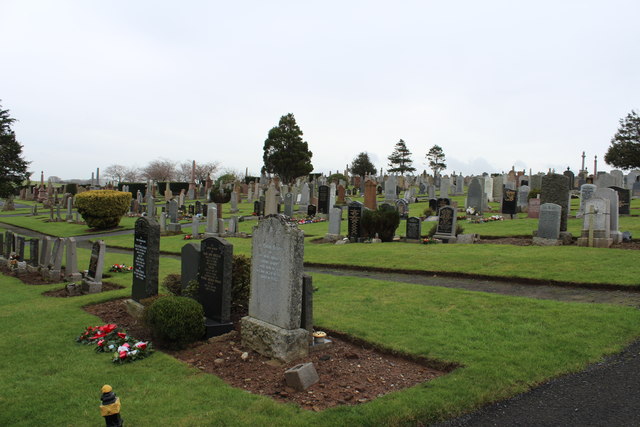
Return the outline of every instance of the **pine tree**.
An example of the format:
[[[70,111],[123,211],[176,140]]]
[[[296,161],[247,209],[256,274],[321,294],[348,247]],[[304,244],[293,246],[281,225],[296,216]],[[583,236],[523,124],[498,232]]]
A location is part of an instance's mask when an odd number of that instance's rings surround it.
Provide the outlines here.
[[[410,157],[411,153],[406,146],[405,142],[401,138],[395,146],[393,153],[388,157],[390,169],[388,169],[388,172],[393,173],[399,172],[402,176],[406,172],[412,172],[416,170],[412,165],[412,161]]]
[[[605,155],[605,162],[618,168],[625,169],[637,168],[640,167],[640,118],[636,112],[632,110],[625,118],[619,120],[620,126],[618,130],[611,141],[611,145]]]
[[[440,171],[446,169],[445,156],[442,148],[438,145],[434,145],[429,151],[426,155],[426,157],[429,161],[429,167],[434,171],[434,177],[438,175]]]
[[[27,170],[28,162],[22,158],[22,145],[16,140],[14,131],[10,128],[16,119],[9,117],[9,110],[3,110],[0,104],[0,198],[9,198],[13,196],[17,187],[21,186],[25,180],[29,178],[30,174]]]
[[[293,115],[290,113],[281,117],[278,126],[272,128],[269,132],[263,148],[264,152],[263,157],[264,165],[262,169],[265,172],[273,173],[280,177],[282,183],[292,183],[295,178],[309,174],[313,169],[311,162],[312,152],[308,150],[308,143],[302,140],[303,133],[297,124]]]

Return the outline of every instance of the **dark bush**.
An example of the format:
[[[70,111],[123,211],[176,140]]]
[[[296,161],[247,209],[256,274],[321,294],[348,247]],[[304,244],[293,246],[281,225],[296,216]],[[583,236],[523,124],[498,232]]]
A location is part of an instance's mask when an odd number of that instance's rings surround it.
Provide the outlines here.
[[[168,274],[162,282],[164,286],[172,295],[177,296],[181,296],[182,292],[181,275],[179,274]]]
[[[392,241],[396,230],[400,221],[400,217],[398,212],[394,207],[383,205],[376,210],[364,210],[361,219],[362,228],[364,236],[371,238],[375,238],[376,233],[383,242],[388,242]]]
[[[232,305],[231,307],[232,313],[243,314],[247,313],[250,293],[251,271],[251,259],[243,255],[233,255],[232,282]]]
[[[205,332],[203,307],[196,301],[190,298],[175,296],[168,296],[157,300],[145,309],[144,316],[145,323],[151,330],[155,338],[160,340],[169,347],[178,349],[183,348],[188,344],[202,338]]]
[[[78,187],[77,184],[73,183],[69,183],[65,185],[65,192],[74,195],[76,195],[78,191]]]

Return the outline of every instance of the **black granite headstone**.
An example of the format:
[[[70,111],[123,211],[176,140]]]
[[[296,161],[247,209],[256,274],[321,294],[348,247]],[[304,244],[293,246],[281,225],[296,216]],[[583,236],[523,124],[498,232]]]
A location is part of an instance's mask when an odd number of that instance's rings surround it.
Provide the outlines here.
[[[254,203],[253,214],[256,216],[261,216],[260,214],[260,210],[261,204],[259,200],[255,200]]]
[[[316,206],[311,204],[307,206],[307,216],[312,217],[316,215]]]
[[[517,191],[504,187],[503,191],[503,195],[501,213],[511,215],[515,215],[517,211]]]
[[[437,201],[437,208],[439,209],[445,206],[450,206],[450,199],[448,198],[438,198]]]
[[[407,219],[408,217],[408,204],[406,200],[404,199],[399,199],[395,201],[396,207],[396,208],[400,216],[400,219]]]
[[[132,298],[136,301],[157,295],[158,291],[159,260],[160,240],[160,228],[158,222],[149,217],[141,217],[135,222],[134,243],[133,269]]]
[[[100,251],[100,245],[98,241],[93,243],[91,252],[89,266],[87,275],[92,278],[96,276]],[[55,254],[56,243],[54,241],[54,252]]]
[[[454,227],[455,209],[449,206],[445,206],[439,210],[438,217],[437,234],[442,234],[446,235],[449,234],[454,235],[455,231]]]
[[[181,248],[181,285],[182,289],[186,289],[191,281],[197,280],[200,260],[200,246],[196,243],[188,243]]]
[[[430,209],[435,213],[433,214],[437,214],[438,208],[438,200],[436,199],[429,199],[429,209]]]
[[[16,250],[18,256],[20,261],[24,261],[25,244],[25,240],[26,240],[24,236],[18,236],[18,244]]]
[[[220,335],[229,331],[233,326],[230,322],[230,316],[233,258],[233,245],[223,239],[215,237],[211,237],[201,241],[199,273],[199,301],[203,307],[206,319],[205,324],[207,331],[207,337]]]
[[[318,214],[329,214],[329,190],[330,190],[329,186],[323,185],[318,186]]]
[[[619,215],[629,215],[630,213],[631,190],[615,186],[613,186],[608,188],[610,188],[616,191],[619,199],[618,210]]]
[[[354,239],[356,240],[361,237],[362,233],[361,221],[363,208],[361,204],[357,202],[349,203],[348,210],[348,235],[349,239]]]
[[[409,217],[406,222],[406,238],[415,240],[420,239],[421,233],[421,222],[420,218],[414,217]]]

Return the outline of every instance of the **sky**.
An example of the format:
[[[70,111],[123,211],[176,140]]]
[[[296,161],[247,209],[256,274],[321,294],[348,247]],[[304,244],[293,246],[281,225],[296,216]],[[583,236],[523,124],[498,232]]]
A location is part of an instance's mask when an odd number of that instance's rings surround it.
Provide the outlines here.
[[[622,117],[640,108],[640,24],[640,4],[637,0],[581,1],[374,1],[252,1],[112,1],[106,2],[1,0],[0,5],[0,38],[3,42],[0,63],[0,105],[19,121],[13,126],[34,176],[88,179],[95,170],[115,164],[143,167],[152,160],[219,162],[222,170],[259,175],[265,137],[284,114],[293,113],[313,154],[314,172],[340,172],[362,151],[367,152],[377,168],[389,168],[387,158],[400,138],[406,142],[418,173],[428,168],[425,155],[434,144],[444,148],[448,173],[476,174],[516,170],[580,169],[582,152],[586,151],[588,172],[593,173],[593,157],[598,156],[598,170],[611,170],[603,158]]]

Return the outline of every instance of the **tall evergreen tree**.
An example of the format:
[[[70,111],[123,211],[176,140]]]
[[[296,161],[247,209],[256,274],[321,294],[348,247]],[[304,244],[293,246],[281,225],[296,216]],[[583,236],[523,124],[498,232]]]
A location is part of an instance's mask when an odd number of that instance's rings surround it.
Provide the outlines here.
[[[294,115],[290,113],[281,117],[278,126],[274,127],[269,131],[268,136],[264,143],[264,152],[263,157],[264,165],[262,169],[265,172],[273,173],[280,177],[282,183],[292,183],[295,178],[309,174],[314,169],[311,163],[312,153],[308,148],[308,144],[302,138],[303,133],[295,121]]]
[[[15,134],[11,127],[15,120],[9,116],[9,110],[3,110],[0,104],[0,198],[10,198],[15,192],[16,188],[22,185],[24,181],[28,179],[30,175],[27,169],[29,163],[22,158],[22,146],[16,139]]]
[[[360,152],[354,159],[351,165],[351,174],[356,175],[363,177],[368,174],[376,174],[377,171],[370,159],[368,153],[364,152]]]
[[[426,157],[429,161],[429,167],[434,171],[434,177],[438,175],[440,171],[446,169],[445,156],[443,149],[439,145],[434,145],[429,151],[426,155]]]
[[[612,139],[611,144],[605,156],[606,163],[622,169],[640,168],[640,116],[633,110],[623,119],[619,119],[620,127]]]
[[[406,146],[405,142],[401,138],[397,144],[396,142],[395,148],[392,154],[388,157],[390,169],[387,171],[393,173],[399,172],[402,176],[406,172],[412,172],[416,170],[415,168],[411,166],[413,161],[410,159],[411,153]]]

